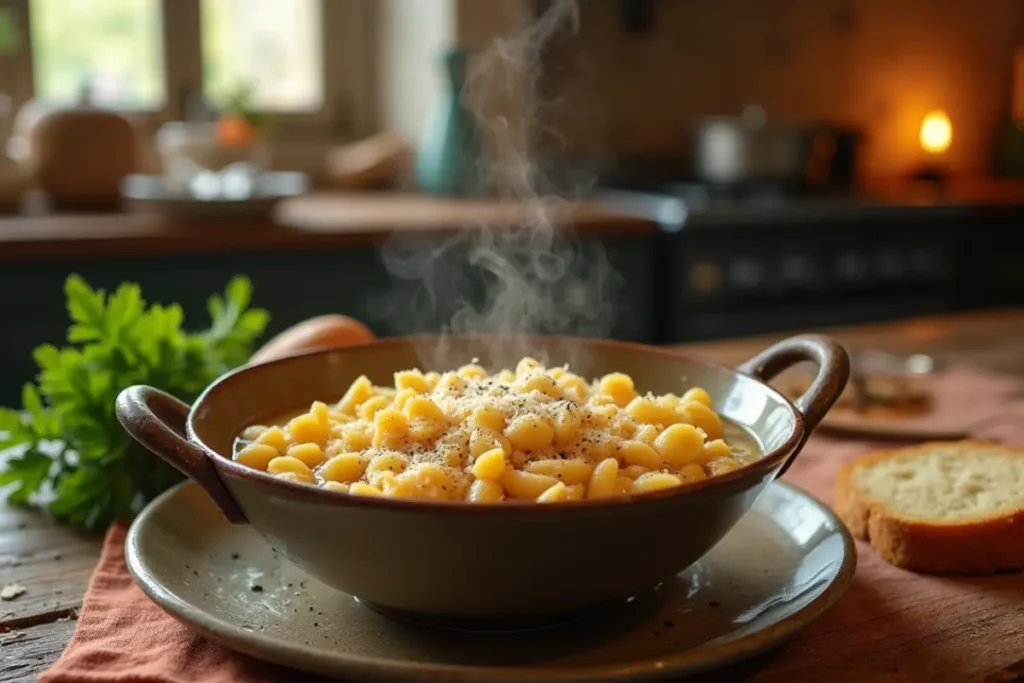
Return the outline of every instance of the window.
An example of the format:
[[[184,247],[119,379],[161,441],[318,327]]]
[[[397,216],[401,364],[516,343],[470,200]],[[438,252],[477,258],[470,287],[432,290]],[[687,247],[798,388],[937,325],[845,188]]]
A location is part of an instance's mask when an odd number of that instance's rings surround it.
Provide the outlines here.
[[[216,102],[241,88],[249,88],[254,105],[262,109],[281,111],[316,111],[324,102],[322,52],[319,38],[320,0],[201,0],[201,30],[204,92]]]
[[[0,93],[10,94],[17,104],[34,97],[65,104],[80,101],[85,92],[98,105],[133,113],[139,119],[158,122],[184,118],[188,94],[201,91],[216,105],[244,93],[250,106],[276,114],[280,130],[347,132],[352,128],[366,127],[372,108],[367,71],[369,42],[364,28],[371,19],[373,0],[0,0],[0,11],[16,17],[21,39],[2,42],[16,47],[0,51]]]
[[[31,0],[29,6],[31,20],[30,37],[35,95],[46,100],[61,103],[76,103],[87,89],[92,101],[101,106],[129,110],[154,110],[162,108],[166,99],[163,58],[163,42],[160,0]]]

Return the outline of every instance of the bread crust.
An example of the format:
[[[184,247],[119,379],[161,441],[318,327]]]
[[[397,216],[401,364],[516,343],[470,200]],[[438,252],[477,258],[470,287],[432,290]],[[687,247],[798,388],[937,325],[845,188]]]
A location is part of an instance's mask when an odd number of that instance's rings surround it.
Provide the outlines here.
[[[1019,507],[1000,514],[954,521],[903,519],[882,502],[871,499],[855,487],[852,480],[853,472],[860,467],[893,457],[903,458],[941,447],[956,445],[991,449],[1024,458],[1024,449],[1007,448],[997,444],[973,441],[931,442],[908,448],[873,453],[854,459],[841,468],[836,481],[834,509],[856,538],[868,541],[884,559],[897,566],[917,572],[939,574],[986,574],[1024,570],[1024,508]]]

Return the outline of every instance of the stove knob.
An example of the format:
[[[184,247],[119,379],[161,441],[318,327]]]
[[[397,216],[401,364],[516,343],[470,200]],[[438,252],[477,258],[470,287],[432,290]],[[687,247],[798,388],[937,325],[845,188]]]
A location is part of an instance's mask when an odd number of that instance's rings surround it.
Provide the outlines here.
[[[866,278],[868,270],[867,264],[864,258],[860,255],[854,252],[847,252],[840,256],[836,264],[838,272],[842,279],[849,281],[861,281]]]
[[[720,288],[722,279],[721,269],[717,264],[706,261],[700,261],[691,268],[689,275],[690,283],[694,289],[704,294],[708,294],[712,293]]]
[[[891,250],[886,250],[879,253],[876,258],[876,267],[879,274],[883,277],[889,279],[893,279],[897,278],[902,274],[903,268],[902,259],[898,252]]]
[[[731,265],[730,270],[730,278],[736,287],[743,289],[753,289],[762,284],[763,276],[763,269],[755,260],[747,258],[735,260]]]
[[[805,284],[810,282],[814,279],[815,271],[814,264],[811,258],[805,255],[793,255],[785,258],[782,263],[781,268],[782,277],[786,282],[797,285]]]
[[[932,251],[922,248],[915,251],[911,258],[914,271],[919,274],[924,275],[929,275],[937,270],[938,260]]]

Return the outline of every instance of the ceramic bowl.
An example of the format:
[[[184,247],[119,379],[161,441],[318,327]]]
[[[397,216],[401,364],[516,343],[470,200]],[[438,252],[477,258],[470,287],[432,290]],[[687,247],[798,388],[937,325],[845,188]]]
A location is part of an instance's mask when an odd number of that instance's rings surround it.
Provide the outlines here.
[[[749,509],[763,489],[790,465],[809,435],[843,390],[850,370],[847,353],[826,337],[806,335],[784,340],[735,369],[718,366],[672,350],[620,342],[545,337],[515,338],[468,337],[388,339],[346,348],[308,353],[237,370],[212,383],[191,408],[155,388],[136,386],[122,392],[116,404],[117,417],[134,438],[202,486],[229,521],[252,525],[278,553],[326,584],[354,596],[370,606],[396,616],[454,623],[545,619],[632,596],[653,587],[692,564],[717,543]],[[447,369],[478,359],[487,368],[512,367],[524,353],[553,365],[567,363],[585,378],[620,370],[631,375],[640,391],[677,392],[698,384],[709,392],[719,414],[747,429],[761,443],[765,457],[738,470],[674,489],[608,499],[541,505],[529,501],[483,505],[352,496],[282,480],[231,461],[233,441],[243,428],[341,395],[355,377],[363,373],[376,383],[391,384],[393,371],[413,367]],[[801,361],[813,361],[820,369],[806,394],[792,402],[765,383],[784,369]],[[446,368],[430,362],[442,344]]]

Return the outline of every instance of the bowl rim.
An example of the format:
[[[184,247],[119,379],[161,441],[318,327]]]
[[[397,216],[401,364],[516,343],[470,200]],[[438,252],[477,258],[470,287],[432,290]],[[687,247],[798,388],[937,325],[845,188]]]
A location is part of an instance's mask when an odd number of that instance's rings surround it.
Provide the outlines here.
[[[387,510],[481,515],[512,511],[548,514],[577,510],[608,510],[625,506],[652,503],[716,489],[749,487],[747,480],[760,480],[780,466],[800,444],[806,430],[804,416],[787,396],[761,380],[719,363],[706,360],[676,349],[627,341],[558,335],[525,335],[472,334],[444,335],[449,340],[517,339],[576,344],[601,348],[613,347],[638,353],[688,361],[727,372],[757,383],[788,407],[794,418],[793,428],[783,443],[754,462],[732,471],[668,489],[595,499],[585,499],[560,502],[556,505],[542,505],[534,501],[518,500],[471,504],[465,501],[441,501],[374,496],[360,496],[281,479],[267,472],[247,467],[217,452],[199,437],[194,426],[198,413],[216,392],[230,391],[247,376],[274,367],[372,348],[383,349],[413,345],[442,337],[424,334],[383,338],[353,345],[306,350],[255,365],[244,365],[227,372],[205,388],[189,409],[186,426],[188,440],[200,448],[220,475],[222,471],[240,478],[274,487],[287,497],[336,505],[376,508]]]

